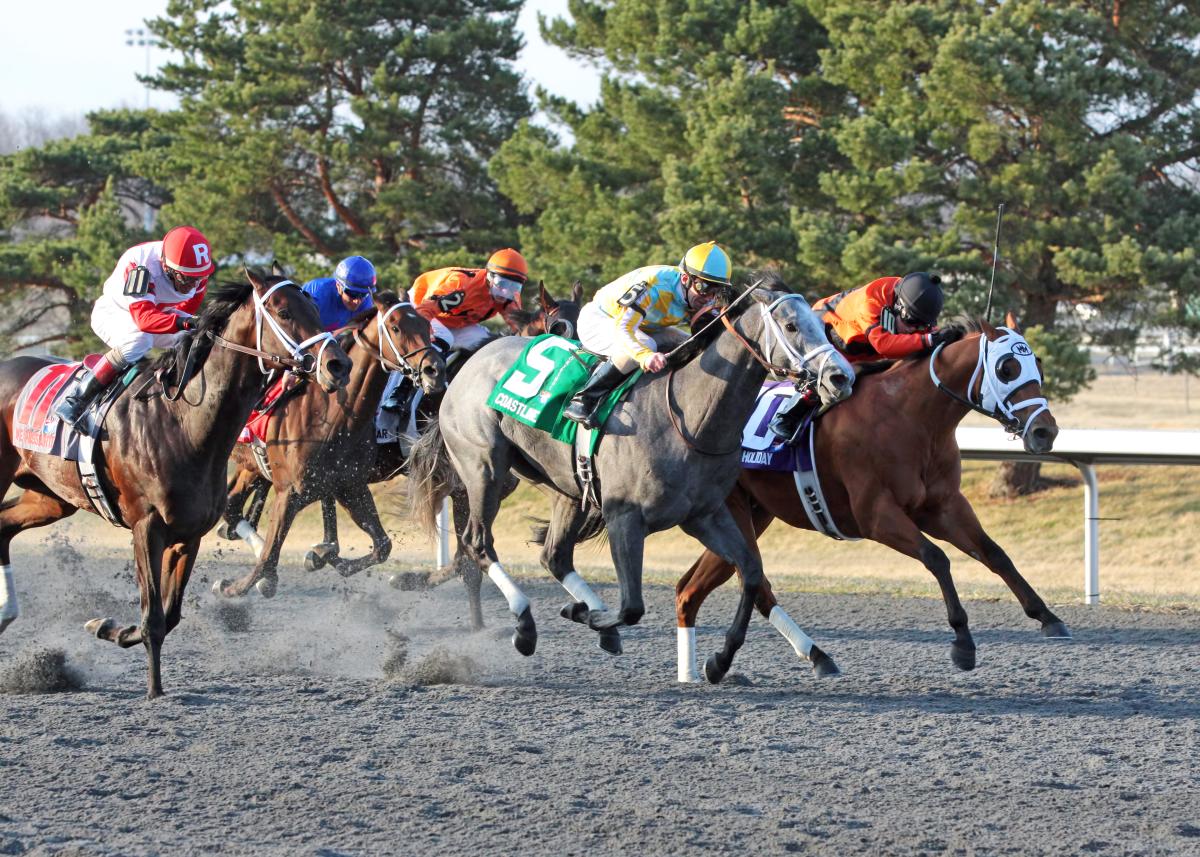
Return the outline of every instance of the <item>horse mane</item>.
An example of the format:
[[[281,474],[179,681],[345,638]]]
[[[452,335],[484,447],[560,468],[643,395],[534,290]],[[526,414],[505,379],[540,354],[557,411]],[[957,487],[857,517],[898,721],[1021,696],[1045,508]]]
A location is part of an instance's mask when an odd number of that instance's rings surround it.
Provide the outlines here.
[[[221,283],[207,295],[207,299],[199,314],[194,317],[195,327],[181,338],[174,346],[164,352],[149,365],[148,370],[152,374],[161,372],[164,378],[173,377],[176,369],[182,370],[187,361],[189,352],[193,353],[192,372],[199,371],[211,351],[213,340],[205,334],[211,333],[217,335],[223,333],[231,315],[243,304],[254,287],[248,283]]]
[[[538,314],[537,312],[521,308],[515,307],[504,312],[502,315],[505,322],[511,324],[515,323],[517,327],[522,327],[531,323]]]
[[[360,310],[352,316],[346,324],[346,328],[355,328],[361,330],[380,312],[401,301],[399,294],[392,291],[380,291],[374,294],[372,306]]]

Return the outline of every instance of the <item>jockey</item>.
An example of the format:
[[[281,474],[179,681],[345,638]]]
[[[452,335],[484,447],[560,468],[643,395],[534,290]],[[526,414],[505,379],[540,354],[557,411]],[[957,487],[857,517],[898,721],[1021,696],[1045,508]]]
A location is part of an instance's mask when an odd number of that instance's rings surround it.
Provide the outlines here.
[[[514,249],[506,248],[493,253],[483,269],[475,269],[451,267],[428,271],[418,276],[414,282],[410,295],[418,313],[429,321],[433,338],[446,352],[451,348],[461,351],[469,351],[479,346],[492,334],[480,323],[498,313],[521,308],[520,291],[528,277],[528,266],[522,255]],[[412,384],[394,383],[381,404],[382,409],[394,413],[401,413],[413,389]]]
[[[914,272],[901,277],[882,277],[856,289],[842,292],[815,302],[811,308],[822,315],[830,342],[852,363],[883,359],[896,359],[960,339],[964,333],[957,327],[935,328],[944,303],[940,277],[923,272]],[[807,408],[799,405],[810,403],[815,391],[804,391],[795,395],[780,408],[770,427],[778,436],[790,439],[799,428]]]
[[[75,424],[88,406],[112,381],[153,347],[174,346],[183,332],[193,328],[192,316],[198,311],[215,265],[209,242],[199,230],[187,225],[170,229],[162,240],[140,244],[125,251],[103,286],[102,296],[95,303],[91,318],[93,330],[111,348],[90,371],[83,373],[55,408],[54,413],[67,424]]]
[[[666,365],[666,358],[661,349],[669,350],[687,338],[678,328],[692,312],[699,310],[717,290],[730,286],[731,264],[727,253],[713,241],[690,248],[678,265],[658,265],[639,268],[602,287],[580,313],[577,327],[583,347],[610,358],[596,365],[588,380],[562,412],[563,417],[596,429],[595,411],[605,397],[639,367],[648,372],[658,372]]]
[[[319,278],[308,281],[301,289],[316,302],[322,324],[326,331],[334,331],[346,326],[351,318],[360,312],[373,306],[372,294],[376,289],[376,272],[372,262],[358,255],[345,258],[336,267],[333,277]]]

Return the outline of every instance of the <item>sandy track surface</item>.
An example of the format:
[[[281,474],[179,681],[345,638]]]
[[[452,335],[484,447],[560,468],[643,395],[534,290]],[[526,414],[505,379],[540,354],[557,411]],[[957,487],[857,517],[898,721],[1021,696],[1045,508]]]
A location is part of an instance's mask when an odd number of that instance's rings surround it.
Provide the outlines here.
[[[248,598],[247,609],[222,610],[205,582],[242,570],[241,554],[205,554],[197,568],[185,620],[164,648],[165,700],[144,701],[144,656],[86,637],[81,622],[99,614],[133,620],[133,586],[124,556],[56,538],[45,548],[16,546],[23,615],[0,639],[0,672],[10,690],[28,680],[31,655],[59,648],[85,688],[61,693],[0,695],[0,854],[580,854],[585,853],[1200,854],[1200,614],[1134,614],[1068,605],[1059,611],[1077,634],[1073,643],[1043,641],[1013,601],[967,603],[979,647],[979,669],[964,675],[949,664],[950,635],[940,601],[785,594],[782,600],[843,668],[845,676],[819,681],[759,616],[728,682],[718,687],[675,684],[672,592],[652,588],[644,626],[625,631],[625,655],[614,659],[597,650],[591,632],[556,617],[566,594],[550,583],[528,582],[541,635],[536,655],[521,659],[507,641],[512,626],[501,597],[485,588],[488,630],[468,634],[464,592],[456,580],[422,593],[392,591],[379,576],[342,580],[285,567],[277,599]],[[702,615],[701,652],[713,652],[734,607],[731,589],[716,594]]]

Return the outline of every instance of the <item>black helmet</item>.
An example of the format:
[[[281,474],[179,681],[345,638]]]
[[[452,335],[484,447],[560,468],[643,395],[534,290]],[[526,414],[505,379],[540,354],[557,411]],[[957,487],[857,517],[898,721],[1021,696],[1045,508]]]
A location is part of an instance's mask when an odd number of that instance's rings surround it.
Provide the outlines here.
[[[897,285],[895,291],[895,302],[897,313],[902,321],[915,326],[928,327],[935,324],[942,309],[944,300],[940,277],[923,272],[915,272],[905,275]]]

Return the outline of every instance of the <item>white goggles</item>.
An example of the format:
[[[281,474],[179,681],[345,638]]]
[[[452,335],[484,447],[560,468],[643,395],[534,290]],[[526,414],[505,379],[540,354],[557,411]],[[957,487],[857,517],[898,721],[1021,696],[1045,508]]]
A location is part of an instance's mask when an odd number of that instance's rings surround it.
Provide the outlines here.
[[[519,281],[493,273],[488,273],[488,279],[491,295],[498,300],[510,301],[514,299],[520,294],[523,284]]]

